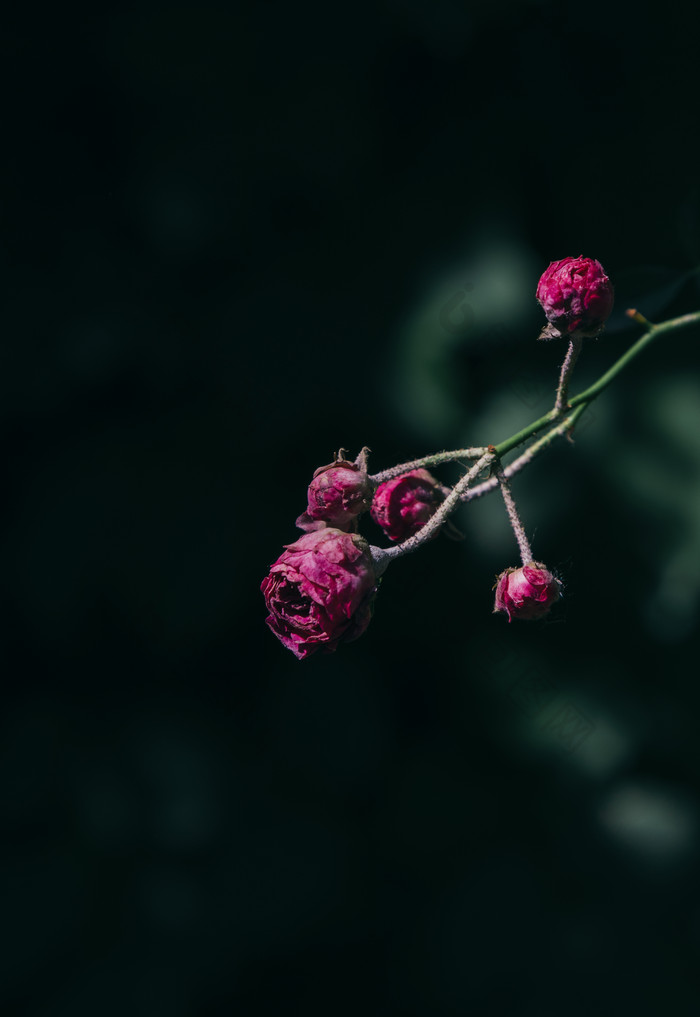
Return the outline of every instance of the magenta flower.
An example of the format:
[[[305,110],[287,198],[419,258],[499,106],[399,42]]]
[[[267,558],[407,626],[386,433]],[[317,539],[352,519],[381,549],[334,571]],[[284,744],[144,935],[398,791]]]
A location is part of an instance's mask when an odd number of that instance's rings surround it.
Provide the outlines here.
[[[347,642],[360,636],[368,626],[371,616],[371,606],[377,587],[373,563],[368,544],[362,537],[328,527],[305,534],[289,546],[271,567],[270,573],[262,582],[261,587],[269,613],[266,622],[278,639],[301,660],[319,650],[332,653],[341,642]]]
[[[532,562],[519,568],[508,568],[497,579],[494,613],[502,611],[508,613],[509,623],[514,618],[522,620],[534,620],[544,617],[561,596],[561,582],[541,563]]]
[[[425,469],[415,469],[385,482],[379,485],[375,493],[371,510],[371,517],[384,531],[392,541],[404,541],[418,532],[435,512],[443,497],[437,480]]]
[[[550,264],[539,280],[536,296],[544,311],[549,323],[542,331],[540,338],[547,339],[573,335],[592,336],[599,334],[612,310],[614,298],[613,287],[601,264],[596,260],[579,256],[578,258],[568,257]]]
[[[306,512],[299,516],[296,522],[297,527],[308,532],[317,530],[325,526],[355,532],[357,528],[357,517],[369,509],[372,499],[372,488],[367,476],[366,470],[357,464],[342,459],[316,469],[307,494],[308,502]]]

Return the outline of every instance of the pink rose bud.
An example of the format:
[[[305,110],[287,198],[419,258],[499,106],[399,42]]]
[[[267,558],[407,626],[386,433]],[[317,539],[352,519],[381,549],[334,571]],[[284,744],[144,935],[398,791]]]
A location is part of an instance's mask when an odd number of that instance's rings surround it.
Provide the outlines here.
[[[299,516],[296,522],[297,527],[308,532],[328,526],[347,531],[355,532],[357,528],[357,517],[369,509],[372,499],[372,487],[368,479],[366,470],[356,463],[341,459],[316,469],[308,489],[308,502],[306,512]]]
[[[367,542],[359,535],[346,533],[338,529],[327,527],[306,534],[290,545],[272,566],[269,574],[262,582],[261,587],[269,613],[266,622],[278,639],[301,660],[319,650],[332,653],[341,642],[348,642],[360,636],[369,624],[372,604],[377,587],[373,562]]]
[[[534,620],[544,617],[561,596],[561,582],[541,563],[532,562],[519,568],[508,568],[497,579],[494,613],[502,611],[508,613],[509,623],[514,618],[522,620]]]
[[[437,481],[426,469],[415,469],[385,482],[379,485],[375,493],[371,510],[371,517],[392,541],[404,541],[420,530],[436,510],[443,498]]]
[[[568,257],[550,264],[541,277],[537,289],[536,296],[544,311],[549,323],[543,330],[539,338],[544,339],[558,338],[575,334],[582,336],[594,336],[599,334],[612,310],[614,297],[612,285],[601,264],[596,260],[579,256],[578,258]]]

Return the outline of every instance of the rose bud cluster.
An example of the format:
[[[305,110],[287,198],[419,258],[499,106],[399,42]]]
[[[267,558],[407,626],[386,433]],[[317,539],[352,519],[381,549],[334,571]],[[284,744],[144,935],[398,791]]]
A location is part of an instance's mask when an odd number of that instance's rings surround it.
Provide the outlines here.
[[[328,526],[349,532],[357,532],[357,517],[369,509],[372,502],[372,486],[368,479],[364,458],[362,454],[355,463],[341,458],[316,470],[307,492],[307,511],[298,517],[296,524],[299,529],[309,532]]]
[[[569,434],[601,385],[593,387],[569,403],[568,385],[585,337],[598,336],[612,311],[614,297],[612,285],[599,261],[581,256],[552,262],[540,278],[536,294],[548,321],[539,338],[568,338],[552,412],[501,443],[435,453],[368,475],[366,447],[353,462],[341,448],[332,462],[315,470],[307,491],[307,507],[295,523],[305,534],[285,548],[261,584],[268,613],[266,621],[273,634],[300,660],[320,651],[327,653],[363,634],[370,622],[374,600],[381,578],[391,562],[415,551],[450,525],[449,514],[460,504],[499,488],[523,564],[507,569],[496,578],[494,613],[504,612],[510,621],[543,619],[562,596],[562,582],[543,564],[535,560],[510,489],[509,478],[556,438]],[[444,487],[426,468],[467,460],[471,463],[452,487]],[[358,532],[358,520],[368,512],[393,546],[371,546]],[[505,468],[500,458],[546,427],[550,428]],[[612,377],[619,367],[607,373]]]
[[[373,562],[367,542],[360,536],[331,527],[325,527],[305,534],[290,545],[272,566],[261,587],[269,613],[266,622],[278,639],[300,660],[318,651],[333,652],[341,642],[348,642],[360,636],[368,626],[377,585]]]
[[[507,612],[509,622],[514,619],[525,620],[536,620],[544,617],[561,596],[561,583],[542,563],[532,562],[526,565],[505,570],[497,579],[494,612]]]
[[[444,498],[438,482],[426,469],[418,468],[380,484],[375,493],[370,513],[372,518],[392,541],[404,541],[419,531],[434,513]]]
[[[600,333],[612,310],[614,298],[613,287],[602,266],[597,260],[580,256],[566,258],[551,263],[540,278],[536,295],[549,323],[543,330],[539,338],[544,339],[579,336],[594,337]]]

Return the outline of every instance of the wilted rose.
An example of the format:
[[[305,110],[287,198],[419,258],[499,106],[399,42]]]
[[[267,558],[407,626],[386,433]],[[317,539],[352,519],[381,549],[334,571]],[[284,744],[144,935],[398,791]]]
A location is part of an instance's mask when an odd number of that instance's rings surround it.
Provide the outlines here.
[[[369,509],[372,499],[372,487],[368,479],[366,470],[356,463],[343,460],[339,460],[316,469],[307,494],[307,511],[297,518],[296,524],[299,528],[308,532],[327,526],[354,532],[357,527],[357,517]]]
[[[426,469],[415,469],[380,484],[375,493],[371,510],[371,517],[384,531],[392,541],[404,541],[420,530],[434,513],[443,499],[437,480]]]
[[[497,579],[494,613],[502,611],[508,614],[509,623],[514,618],[522,620],[534,620],[544,617],[561,596],[561,583],[542,563],[533,562],[518,568],[508,568]]]
[[[371,605],[378,586],[368,543],[361,537],[329,526],[306,534],[290,545],[272,566],[270,572],[261,585],[269,615],[265,621],[278,639],[301,660],[317,651],[333,652],[339,644],[356,638],[364,632],[371,618]]]
[[[565,258],[550,264],[539,280],[536,296],[544,311],[549,323],[542,331],[540,338],[546,339],[572,335],[593,336],[599,334],[612,310],[614,299],[613,287],[601,264],[596,260],[580,256]]]

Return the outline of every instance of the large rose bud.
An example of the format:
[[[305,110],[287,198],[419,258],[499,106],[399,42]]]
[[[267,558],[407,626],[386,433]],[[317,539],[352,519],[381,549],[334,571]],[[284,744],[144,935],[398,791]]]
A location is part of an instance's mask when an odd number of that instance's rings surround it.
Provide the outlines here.
[[[355,532],[357,528],[357,517],[369,509],[372,499],[372,488],[365,468],[359,464],[340,459],[316,470],[308,490],[308,502],[306,512],[299,516],[296,522],[297,527],[308,532],[327,526],[347,531]]]
[[[508,568],[497,579],[494,612],[506,612],[510,623],[514,618],[522,620],[534,620],[544,617],[561,596],[561,583],[542,563],[533,562],[518,568]]]
[[[375,493],[371,509],[371,517],[392,541],[404,541],[419,531],[434,513],[443,499],[438,481],[425,469],[415,469],[385,482],[379,485]]]
[[[568,257],[550,264],[539,280],[536,296],[544,311],[549,323],[542,331],[539,339],[549,339],[575,335],[592,337],[599,334],[612,310],[614,299],[613,287],[601,264],[596,260],[579,256],[578,258]]]
[[[333,652],[341,642],[348,642],[360,636],[370,623],[372,602],[378,586],[368,543],[358,535],[327,527],[306,534],[290,545],[272,566],[270,572],[261,585],[269,615],[265,621],[278,639],[301,660],[317,651]]]

